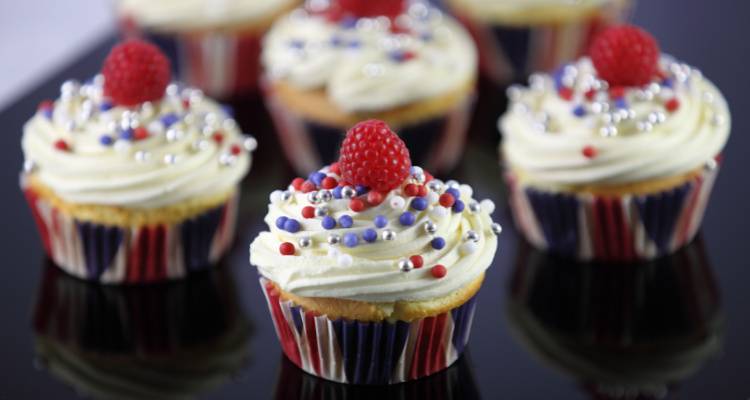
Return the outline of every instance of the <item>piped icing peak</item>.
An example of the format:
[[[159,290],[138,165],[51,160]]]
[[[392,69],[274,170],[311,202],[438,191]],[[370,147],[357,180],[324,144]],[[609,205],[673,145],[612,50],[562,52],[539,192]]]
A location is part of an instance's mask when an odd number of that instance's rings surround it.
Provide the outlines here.
[[[453,181],[441,182],[419,167],[413,165],[396,187],[381,192],[362,185],[353,185],[345,181],[341,163],[335,163],[303,178],[295,178],[286,190],[271,192],[269,210],[265,220],[271,231],[263,232],[251,243],[250,262],[257,267],[262,275],[278,284],[283,290],[302,296],[342,298],[375,302],[394,302],[404,300],[423,300],[442,297],[477,279],[490,265],[495,253],[500,226],[490,219],[495,206],[491,200],[475,201],[470,186]],[[356,155],[362,158],[367,150]],[[370,127],[376,122],[368,121]]]
[[[721,93],[699,71],[664,54],[658,55],[654,71],[610,70],[615,60],[632,54],[617,47],[649,40],[642,31],[634,33],[629,26],[628,39],[621,39],[622,31],[606,31],[597,41],[601,47],[607,47],[613,55],[596,65],[588,56],[562,66],[551,75],[536,74],[530,77],[528,87],[512,86],[508,91],[511,106],[500,120],[500,128],[504,136],[502,147],[506,162],[521,174],[519,178],[538,184],[554,187],[566,187],[588,184],[622,184],[678,176],[689,173],[705,164],[711,164],[726,143],[730,129],[728,107]],[[653,68],[645,60],[656,45],[640,43],[641,60],[622,62],[632,67]],[[602,71],[610,79],[602,79]],[[610,83],[630,83],[625,86]],[[647,83],[641,80],[649,76]],[[613,32],[615,37],[606,35]]]
[[[250,154],[258,145],[253,137],[242,135],[229,110],[203,96],[202,91],[174,83],[161,87],[160,79],[145,78],[155,86],[145,89],[126,88],[127,83],[121,82],[116,85],[118,94],[127,98],[128,106],[116,104],[106,91],[107,79],[120,79],[123,68],[133,68],[124,74],[138,83],[141,68],[128,65],[128,61],[119,60],[114,72],[110,69],[109,78],[101,74],[82,84],[72,80],[62,84],[59,99],[42,102],[33,118],[25,124],[22,145],[25,157],[24,172],[49,188],[62,199],[73,203],[107,205],[137,208],[155,208],[174,204],[192,198],[231,191],[248,170],[251,160]],[[162,74],[152,69],[148,74]],[[159,85],[160,92],[153,90]],[[148,54],[153,59],[159,56]]]

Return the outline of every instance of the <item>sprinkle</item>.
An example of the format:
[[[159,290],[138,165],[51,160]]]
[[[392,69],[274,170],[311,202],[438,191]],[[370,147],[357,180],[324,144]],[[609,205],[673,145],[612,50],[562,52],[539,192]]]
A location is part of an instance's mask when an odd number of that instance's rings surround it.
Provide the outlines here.
[[[301,188],[304,182],[305,182],[303,178],[297,177],[291,182],[291,186],[296,190],[298,191],[302,189]]]
[[[330,216],[326,216],[322,218],[321,224],[324,229],[329,230],[335,228],[336,224],[336,222],[334,218]]]
[[[276,204],[281,202],[282,200],[282,193],[284,193],[280,190],[275,190],[269,195],[269,199],[272,204]]]
[[[577,105],[577,106],[573,108],[573,114],[578,117],[582,117],[585,116],[586,113],[584,107],[581,105]]]
[[[69,149],[68,143],[63,140],[63,139],[59,139],[55,141],[53,145],[55,149],[62,151],[68,151]]]
[[[346,267],[351,266],[353,262],[351,255],[347,254],[339,254],[337,258],[337,263],[338,261],[339,266]]]
[[[489,199],[485,199],[480,202],[481,209],[489,214],[493,213],[495,209],[495,205],[493,201]]]
[[[321,182],[321,186],[325,189],[332,189],[337,188],[338,183],[336,179],[332,177],[325,177]]]
[[[234,145],[230,146],[230,152],[231,154],[236,156],[240,154],[242,150],[240,146],[236,144],[232,144]]]
[[[369,191],[369,188],[367,186],[361,185],[356,185],[355,188],[357,197],[365,194]]]
[[[350,199],[354,198],[357,194],[356,190],[353,187],[349,186],[343,186],[341,190],[341,194],[342,198],[349,199]]]
[[[170,113],[165,115],[160,118],[161,122],[163,123],[165,127],[168,127],[175,123],[179,120],[179,118],[176,114],[172,113]]]
[[[342,198],[342,191],[343,187],[342,186],[338,186],[333,189],[332,193],[335,199],[340,199]]]
[[[299,222],[296,220],[292,218],[288,218],[285,222],[283,228],[285,230],[291,233],[295,233],[299,231],[301,227]]]
[[[306,206],[302,209],[301,213],[304,218],[309,219],[314,217],[315,215],[315,208],[311,206]]]
[[[431,240],[430,244],[434,249],[439,250],[445,247],[446,242],[444,241],[446,240],[441,237],[435,237],[435,238]]]
[[[295,253],[295,248],[293,244],[289,242],[283,242],[279,247],[279,251],[282,255],[287,256],[294,255]]]
[[[356,198],[351,200],[350,199],[349,207],[352,211],[356,212],[360,212],[365,209],[364,208],[364,202],[360,199]]]
[[[344,228],[350,228],[353,224],[353,220],[351,216],[347,215],[342,215],[344,216],[339,217],[338,222],[339,225]]]
[[[477,242],[469,241],[464,243],[463,243],[460,248],[461,253],[465,255],[471,254],[475,252],[478,248]]]
[[[430,212],[431,216],[435,217],[435,219],[439,219],[447,215],[448,213],[447,209],[443,206],[437,205]]]
[[[350,232],[343,235],[343,242],[346,247],[352,248],[357,246],[359,242],[359,239],[357,235],[353,233]]]
[[[403,191],[406,196],[411,197],[417,196],[419,190],[416,184],[414,184],[410,183],[405,186]]]
[[[409,259],[412,263],[414,268],[416,269],[421,268],[424,264],[423,258],[419,255],[412,255]]]
[[[129,128],[127,129],[121,130],[119,136],[121,139],[128,140],[132,140],[133,138],[133,129]]]
[[[383,240],[390,241],[394,240],[396,238],[396,234],[393,230],[389,229],[384,229],[381,233]]]
[[[609,94],[610,98],[615,99],[620,99],[624,97],[625,93],[625,87],[621,86],[614,86],[609,89]]]
[[[421,211],[426,209],[428,205],[427,200],[421,197],[415,197],[411,202],[411,207],[416,210]]]
[[[582,152],[583,156],[589,159],[596,157],[598,152],[596,148],[590,145],[586,145],[582,150]]]
[[[104,146],[109,146],[113,144],[113,140],[111,136],[107,135],[101,135],[99,139],[100,144],[101,144]]]
[[[558,92],[559,96],[565,100],[569,101],[571,100],[573,96],[573,92],[571,88],[569,87],[561,87]]]
[[[375,206],[380,205],[378,204],[382,203],[384,197],[382,193],[378,192],[379,191],[371,190],[367,195],[367,201],[370,205]]]
[[[321,186],[323,179],[325,179],[326,175],[324,173],[320,172],[316,172],[312,174],[311,174],[309,178],[309,180],[313,182],[316,186]]]
[[[447,268],[440,264],[437,264],[431,268],[431,272],[432,276],[438,279],[445,277],[447,273]]]
[[[589,89],[591,90],[586,91],[584,95],[586,99],[590,101],[593,100],[597,92],[593,89]]]
[[[465,206],[464,202],[460,200],[456,200],[452,208],[453,212],[458,213],[462,212],[465,208]]]
[[[410,60],[416,57],[416,55],[414,52],[406,50],[394,50],[396,51],[392,51],[388,54],[390,59],[396,62],[405,62]]]
[[[378,228],[384,228],[388,223],[388,219],[383,215],[378,215],[373,219],[374,225]]]
[[[454,187],[451,187],[445,191],[445,193],[449,193],[453,195],[454,199],[458,200],[461,196],[460,190]]]
[[[113,108],[113,104],[111,102],[105,101],[99,105],[99,109],[101,112],[105,112]]]
[[[390,200],[390,207],[396,210],[399,210],[403,209],[405,205],[405,199],[399,196],[393,196]]]
[[[374,229],[368,228],[362,234],[362,238],[366,241],[370,243],[375,242],[377,239],[378,235],[376,231]]]
[[[308,193],[313,191],[314,189],[315,191],[315,185],[314,183],[309,181],[305,181],[301,186],[300,190],[304,193]]]
[[[455,200],[454,196],[447,192],[440,195],[439,200],[440,205],[447,208],[448,207],[452,207],[455,202]]]
[[[615,107],[619,109],[626,109],[628,108],[628,104],[626,100],[623,98],[619,98],[615,100]]]
[[[337,175],[340,175],[340,167],[338,162],[333,162],[329,167],[330,172],[331,172]]]
[[[413,265],[411,261],[408,259],[401,259],[403,260],[399,260],[397,265],[400,271],[404,272],[408,272],[413,269]]]
[[[413,225],[415,221],[415,217],[414,214],[408,211],[404,211],[400,216],[399,219],[400,224],[405,226],[409,226]]]
[[[418,185],[418,191],[417,196],[420,197],[424,197],[428,194],[426,186],[422,185]]]
[[[139,127],[134,130],[134,139],[137,140],[142,140],[148,138],[149,134],[149,132],[143,127]]]
[[[661,83],[661,85],[668,88],[672,88],[674,83],[672,79],[668,78],[665,78]]]
[[[665,103],[665,107],[669,112],[673,112],[677,110],[679,108],[680,104],[678,99],[676,98],[671,98]]]

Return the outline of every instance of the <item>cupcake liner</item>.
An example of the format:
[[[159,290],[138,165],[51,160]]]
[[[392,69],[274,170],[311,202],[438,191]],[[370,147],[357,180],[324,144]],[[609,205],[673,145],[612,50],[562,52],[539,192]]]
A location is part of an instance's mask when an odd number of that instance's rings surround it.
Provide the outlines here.
[[[363,384],[387,384],[405,382],[435,373],[451,365],[462,353],[468,340],[476,302],[475,297],[449,312],[409,322],[402,321],[365,322],[341,319],[334,320],[311,311],[306,311],[292,302],[283,300],[267,279],[261,277],[260,280],[283,352],[296,365],[308,373],[326,379],[342,383]]]
[[[187,220],[172,224],[144,225],[127,227],[114,226],[79,220],[54,206],[29,187],[25,187],[24,192],[48,256],[62,269],[78,278],[106,283],[148,283],[184,277],[187,273],[208,268],[222,256],[232,243],[237,212],[238,194],[222,205],[209,210]]]
[[[564,63],[585,54],[595,34],[607,26],[625,19],[630,8],[617,1],[611,1],[596,15],[586,19],[573,21],[522,26],[509,26],[488,24],[457,11],[457,17],[467,28],[473,37],[479,50],[480,60],[480,71],[497,84],[502,85],[522,80],[533,72],[550,71]]]
[[[564,256],[582,260],[592,260],[618,262],[651,259],[672,253],[692,240],[700,226],[707,203],[718,172],[718,168],[706,169],[697,177],[674,188],[646,195],[601,196],[583,193],[563,193],[546,191],[518,183],[512,173],[506,174],[510,195],[511,208],[516,225],[521,233],[535,246]]]
[[[335,161],[338,157],[338,147],[346,132],[345,128],[328,126],[306,118],[285,106],[275,93],[271,85],[262,84],[265,102],[275,126],[286,157],[298,173],[305,174]],[[404,141],[410,150],[411,158],[415,165],[419,165],[434,171],[448,171],[459,161],[461,157],[475,99],[473,94],[450,109],[442,116],[403,126],[391,126]]]
[[[257,90],[260,67],[260,56],[262,32],[256,31],[217,32],[213,31],[202,31],[183,33],[170,33],[158,32],[137,26],[131,19],[123,18],[121,22],[121,30],[126,37],[140,37],[157,44],[171,60],[175,70],[181,81],[201,89],[213,97],[224,99],[237,95]]]

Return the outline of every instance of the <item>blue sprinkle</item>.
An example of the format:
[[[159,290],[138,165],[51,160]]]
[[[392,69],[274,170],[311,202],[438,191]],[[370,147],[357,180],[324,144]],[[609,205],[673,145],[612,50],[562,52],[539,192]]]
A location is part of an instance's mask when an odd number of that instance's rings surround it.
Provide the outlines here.
[[[129,129],[121,130],[119,136],[121,139],[128,140],[132,140],[133,138],[133,129],[127,128]]]
[[[399,220],[400,223],[405,226],[409,226],[413,225],[415,221],[415,217],[413,213],[406,211],[400,215]]]
[[[562,81],[564,74],[565,68],[568,64],[564,64],[556,70],[555,71],[553,75],[553,79],[555,84],[555,88],[559,91],[564,85],[563,86]]]
[[[334,188],[332,192],[334,198],[338,199],[342,199],[342,192],[343,186],[338,186]]]
[[[577,105],[573,110],[573,114],[578,117],[583,117],[586,113],[584,107],[581,105]]]
[[[111,136],[107,135],[101,135],[99,139],[100,143],[105,146],[110,146],[113,142],[113,140]]]
[[[280,229],[284,229],[284,226],[288,219],[286,216],[281,216],[277,218],[275,222],[276,227]]]
[[[46,108],[42,110],[41,111],[43,116],[46,118],[51,120],[53,116],[53,109],[51,108]]]
[[[351,17],[345,17],[340,21],[340,25],[344,28],[346,29],[350,29],[355,27],[357,22],[357,18]]]
[[[439,250],[445,247],[445,241],[446,240],[441,237],[435,237],[430,243],[433,248],[437,250]]]
[[[296,49],[303,49],[305,45],[305,44],[304,40],[297,39],[293,39],[289,41],[289,46]]]
[[[335,47],[338,47],[342,45],[343,44],[343,40],[338,36],[332,36],[330,40],[330,44]]]
[[[463,211],[465,207],[465,204],[460,200],[456,200],[452,207],[452,208],[455,213],[459,213]]]
[[[362,185],[357,185],[356,184],[355,189],[358,197],[359,196],[366,194],[369,190],[370,189],[366,186]]]
[[[343,239],[343,243],[348,247],[352,248],[357,246],[359,241],[359,239],[357,235],[351,232],[349,233],[344,234]]]
[[[300,229],[300,223],[296,220],[292,218],[288,218],[285,222],[284,224],[284,228],[283,229],[291,233],[295,233],[299,231]]]
[[[404,61],[405,57],[405,53],[404,52],[399,50],[394,50],[396,51],[390,51],[388,55],[390,59],[396,62],[400,62]]]
[[[170,113],[161,117],[160,119],[164,126],[167,128],[173,124],[178,121],[179,117],[174,113]]]
[[[347,46],[352,49],[357,49],[361,47],[361,42],[357,40],[353,40],[348,43]]]
[[[381,215],[377,215],[374,219],[374,225],[378,228],[383,228],[388,225],[388,220],[385,216]]]
[[[628,108],[628,104],[626,100],[622,98],[619,98],[615,100],[615,106],[620,109],[624,109]]]
[[[113,106],[112,103],[105,101],[100,104],[99,108],[101,112],[105,112],[109,110],[114,107]]]
[[[661,85],[668,88],[672,88],[674,84],[674,81],[670,78],[665,78],[661,83]]]
[[[338,222],[341,227],[346,228],[350,228],[353,224],[353,220],[351,216],[347,215],[342,215],[344,216],[339,217]]]
[[[234,109],[231,105],[227,104],[222,104],[222,106],[221,107],[225,114],[229,116],[230,117],[234,117]]]
[[[426,209],[428,205],[426,199],[421,197],[415,197],[411,202],[411,207],[416,210],[421,211]]]
[[[362,234],[362,238],[366,241],[371,243],[376,241],[377,239],[377,233],[374,229],[368,228]]]
[[[335,228],[336,224],[336,222],[334,218],[330,216],[326,216],[322,218],[321,224],[324,229],[329,230]]]
[[[316,186],[320,186],[322,184],[322,180],[326,177],[326,174],[321,172],[316,172],[312,174],[311,173],[310,179]]]
[[[421,40],[428,42],[433,40],[433,34],[430,32],[425,32],[421,34],[420,35]]]
[[[450,188],[445,191],[445,192],[450,194],[453,195],[454,199],[458,201],[460,198],[461,194],[459,190],[455,188]]]

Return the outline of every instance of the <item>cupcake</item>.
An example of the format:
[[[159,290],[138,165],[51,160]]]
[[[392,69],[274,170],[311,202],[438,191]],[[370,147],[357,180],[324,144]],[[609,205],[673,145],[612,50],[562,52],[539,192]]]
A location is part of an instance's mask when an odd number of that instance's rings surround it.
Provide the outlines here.
[[[259,72],[259,58],[262,36],[274,20],[297,5],[301,0],[273,0],[253,1],[231,0],[203,1],[157,0],[116,0],[116,8],[123,36],[146,38],[158,44],[169,56],[182,81],[199,88],[216,97],[227,98],[252,92],[257,88]]]
[[[502,85],[526,78],[531,72],[550,71],[563,63],[576,59],[586,52],[594,34],[607,26],[622,20],[627,16],[631,0],[586,0],[580,1],[558,0],[446,0],[447,7],[468,28],[475,40],[480,51],[480,68],[483,75],[496,84]]]
[[[730,117],[726,101],[716,87],[697,70],[660,52],[657,43],[649,34],[636,27],[620,26],[605,31],[594,42],[589,56],[560,67],[553,75],[533,75],[528,88],[510,87],[509,94],[512,105],[499,122],[503,136],[501,150],[506,168],[512,209],[517,227],[526,238],[537,247],[582,260],[626,261],[653,258],[671,253],[689,242],[698,231],[718,169],[721,153],[730,132]]]
[[[259,269],[260,279],[283,351],[292,362],[310,374],[333,381],[357,384],[385,384],[403,382],[432,374],[449,366],[460,356],[467,343],[478,291],[495,254],[500,227],[489,217],[494,206],[490,200],[473,201],[471,187],[451,181],[444,184],[419,167],[412,167],[408,150],[401,139],[382,121],[370,120],[356,125],[345,136],[339,162],[312,173],[307,179],[295,178],[287,190],[272,193],[266,221],[270,231],[260,233],[250,246],[250,262]]]
[[[476,51],[469,35],[456,22],[425,2],[410,2],[409,6],[402,0],[334,0],[329,4],[320,7],[318,2],[310,2],[307,8],[298,9],[276,22],[264,39],[262,58],[264,70],[264,96],[287,157],[298,173],[305,173],[335,161],[337,145],[349,127],[364,119],[380,119],[394,127],[412,150],[415,161],[429,168],[447,170],[456,164],[460,157],[473,103],[476,74]]]
[[[138,41],[128,41],[114,47],[104,63],[102,73],[86,83],[64,82],[59,100],[41,102],[37,112],[24,126],[22,146],[26,161],[20,182],[38,227],[45,250],[51,259],[68,273],[83,279],[109,283],[143,283],[178,278],[216,262],[232,242],[238,197],[237,185],[249,169],[255,139],[241,134],[234,121],[224,108],[202,95],[201,91],[169,82],[169,62],[154,45]]]

